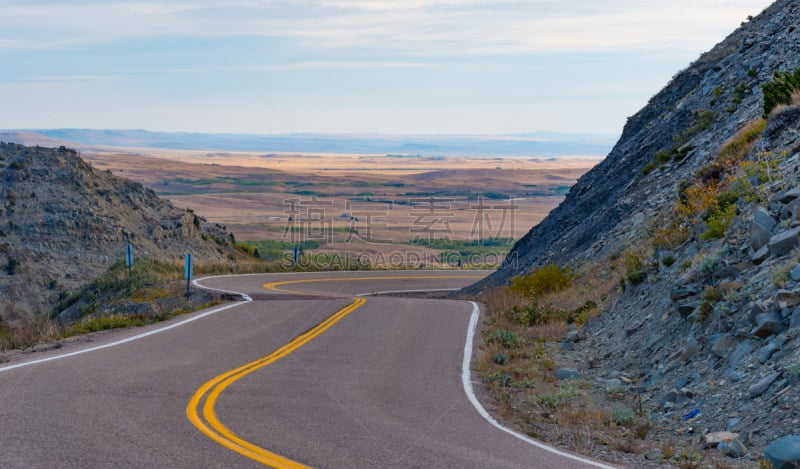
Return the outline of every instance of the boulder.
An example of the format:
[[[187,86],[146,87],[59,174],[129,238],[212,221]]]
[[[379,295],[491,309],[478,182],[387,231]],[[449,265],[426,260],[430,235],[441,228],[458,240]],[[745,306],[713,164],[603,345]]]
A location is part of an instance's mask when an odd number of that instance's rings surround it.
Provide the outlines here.
[[[753,302],[748,304],[745,308],[749,321],[752,325],[756,325],[758,316],[767,312],[767,310],[765,307],[758,303]]]
[[[751,256],[751,260],[754,265],[758,265],[762,264],[765,260],[769,258],[770,254],[770,250],[767,246],[763,246],[758,250]]]
[[[748,389],[748,394],[750,398],[754,398],[759,396],[764,393],[775,380],[780,376],[780,372],[776,372],[762,379],[758,382],[752,385]]]
[[[800,207],[800,201],[794,200],[788,204],[783,207],[780,213],[781,220],[797,220],[797,212]]]
[[[673,302],[677,302],[696,295],[701,291],[700,287],[696,284],[687,284],[685,285],[677,285],[672,288],[670,292],[670,298]]]
[[[800,435],[793,435],[779,439],[767,446],[764,450],[764,457],[772,464],[774,469],[792,469],[800,466]]]
[[[744,457],[747,453],[747,448],[738,437],[727,441],[720,442],[717,447],[719,451],[720,451],[727,456],[733,458],[740,458]]]
[[[763,347],[759,353],[758,361],[762,365],[768,361],[772,356],[774,354],[779,350],[780,350],[780,346],[777,341],[773,341]]]
[[[750,333],[761,338],[765,338],[782,332],[785,328],[782,315],[774,310],[769,312],[760,314],[756,316],[756,326]]]
[[[739,434],[725,431],[721,431],[719,432],[715,432],[709,433],[703,436],[702,441],[705,447],[709,447],[716,446],[723,442],[729,441],[739,437]]]
[[[763,207],[757,207],[754,211],[754,216],[753,221],[759,224],[771,232],[777,224],[777,222],[767,209]]]
[[[800,227],[796,227],[777,234],[771,238],[767,246],[770,254],[776,257],[782,256],[789,253],[800,244]]]
[[[778,195],[776,199],[779,202],[783,204],[788,204],[797,199],[800,198],[800,188],[795,188],[787,191],[782,194]]]
[[[751,224],[750,229],[751,245],[753,250],[757,251],[768,244],[772,237],[772,232],[761,224],[754,220]]]

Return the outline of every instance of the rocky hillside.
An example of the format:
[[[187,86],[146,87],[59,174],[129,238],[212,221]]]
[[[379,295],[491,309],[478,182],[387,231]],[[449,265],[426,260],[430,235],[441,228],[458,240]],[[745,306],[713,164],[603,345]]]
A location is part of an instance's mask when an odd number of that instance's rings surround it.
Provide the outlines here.
[[[25,146],[1,142],[0,147],[0,278],[0,319],[10,323],[52,313],[52,309],[58,299],[94,278],[124,256],[126,244],[132,243],[136,257],[148,257],[165,260],[178,259],[188,252],[193,253],[199,262],[225,262],[231,254],[231,236],[224,228],[210,224],[190,211],[178,209],[138,183],[134,183],[93,168],[81,159],[77,153],[66,148],[54,149]]]
[[[764,12],[748,22],[686,69],[677,73],[668,86],[654,96],[644,108],[629,119],[618,142],[604,161],[581,178],[558,208],[520,240],[511,254],[509,265],[488,279],[488,283],[502,283],[534,266],[551,262],[568,263],[596,257],[614,248],[623,239],[642,227],[645,221],[666,205],[673,202],[680,183],[704,166],[715,156],[723,143],[747,123],[762,114],[762,96],[760,85],[770,80],[775,70],[792,71],[800,66],[800,5],[790,0],[779,0]],[[642,176],[643,169],[653,162],[660,151],[679,155],[661,169]]]
[[[800,178],[800,71],[800,4],[793,0],[779,0],[677,75],[646,107],[629,119],[621,137],[607,159],[580,179],[560,206],[516,244],[505,267],[473,289],[473,293],[550,263],[571,267],[574,272],[600,272],[599,278],[620,276],[621,284],[609,297],[600,299],[602,313],[568,335],[562,358],[575,367],[560,373],[594,383],[600,398],[619,393],[636,396],[654,427],[646,443],[659,449],[659,441],[677,437],[680,446],[737,457],[745,467],[758,467],[757,459],[764,457],[778,467],[800,460],[800,418]],[[636,467],[661,466],[663,453],[655,451],[636,460]]]

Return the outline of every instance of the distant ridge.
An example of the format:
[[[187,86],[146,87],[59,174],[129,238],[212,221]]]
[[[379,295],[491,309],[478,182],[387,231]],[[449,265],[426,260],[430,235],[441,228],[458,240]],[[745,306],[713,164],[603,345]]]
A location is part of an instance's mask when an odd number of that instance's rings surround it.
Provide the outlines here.
[[[99,146],[194,150],[265,152],[365,154],[419,154],[427,156],[507,156],[530,157],[576,156],[602,156],[608,153],[616,139],[614,135],[570,134],[543,132],[497,136],[414,136],[297,134],[275,135],[243,134],[215,134],[180,132],[174,133],[137,130],[48,129],[38,130],[16,130],[0,131],[0,137],[7,141],[15,141],[27,144],[38,144],[37,138],[83,146]]]

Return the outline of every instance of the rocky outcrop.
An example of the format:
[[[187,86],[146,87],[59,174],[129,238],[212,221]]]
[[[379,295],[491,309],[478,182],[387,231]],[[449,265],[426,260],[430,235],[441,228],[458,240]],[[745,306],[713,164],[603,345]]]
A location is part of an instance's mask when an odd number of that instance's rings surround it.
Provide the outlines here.
[[[133,244],[136,257],[144,256],[162,259],[176,259],[191,251],[200,262],[226,262],[233,251],[230,245],[231,235],[221,227],[210,224],[190,211],[180,210],[141,185],[93,168],[81,159],[77,153],[64,147],[57,149],[23,146],[10,143],[0,143],[0,318],[10,322],[20,319],[50,314],[57,300],[78,287],[89,282],[115,262],[124,257],[126,243]]]

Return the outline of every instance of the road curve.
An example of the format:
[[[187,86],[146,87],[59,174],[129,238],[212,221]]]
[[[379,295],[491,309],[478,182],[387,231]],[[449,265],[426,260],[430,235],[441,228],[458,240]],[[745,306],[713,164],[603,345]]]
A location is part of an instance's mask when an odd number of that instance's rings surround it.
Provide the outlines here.
[[[476,281],[474,272],[431,272],[423,271],[253,275],[204,279],[203,286],[247,293],[253,300],[215,312],[194,313],[157,325],[95,336],[92,341],[48,352],[19,356],[0,368],[0,467],[263,467],[263,463],[278,467],[517,467],[554,468],[605,467],[600,464],[553,453],[492,425],[471,401],[469,375],[462,372],[466,332],[474,319],[472,304],[466,302],[378,297],[356,300],[356,295],[368,292],[457,288]],[[198,424],[221,436],[221,443],[199,429]],[[266,455],[279,457],[276,461],[260,459]]]

